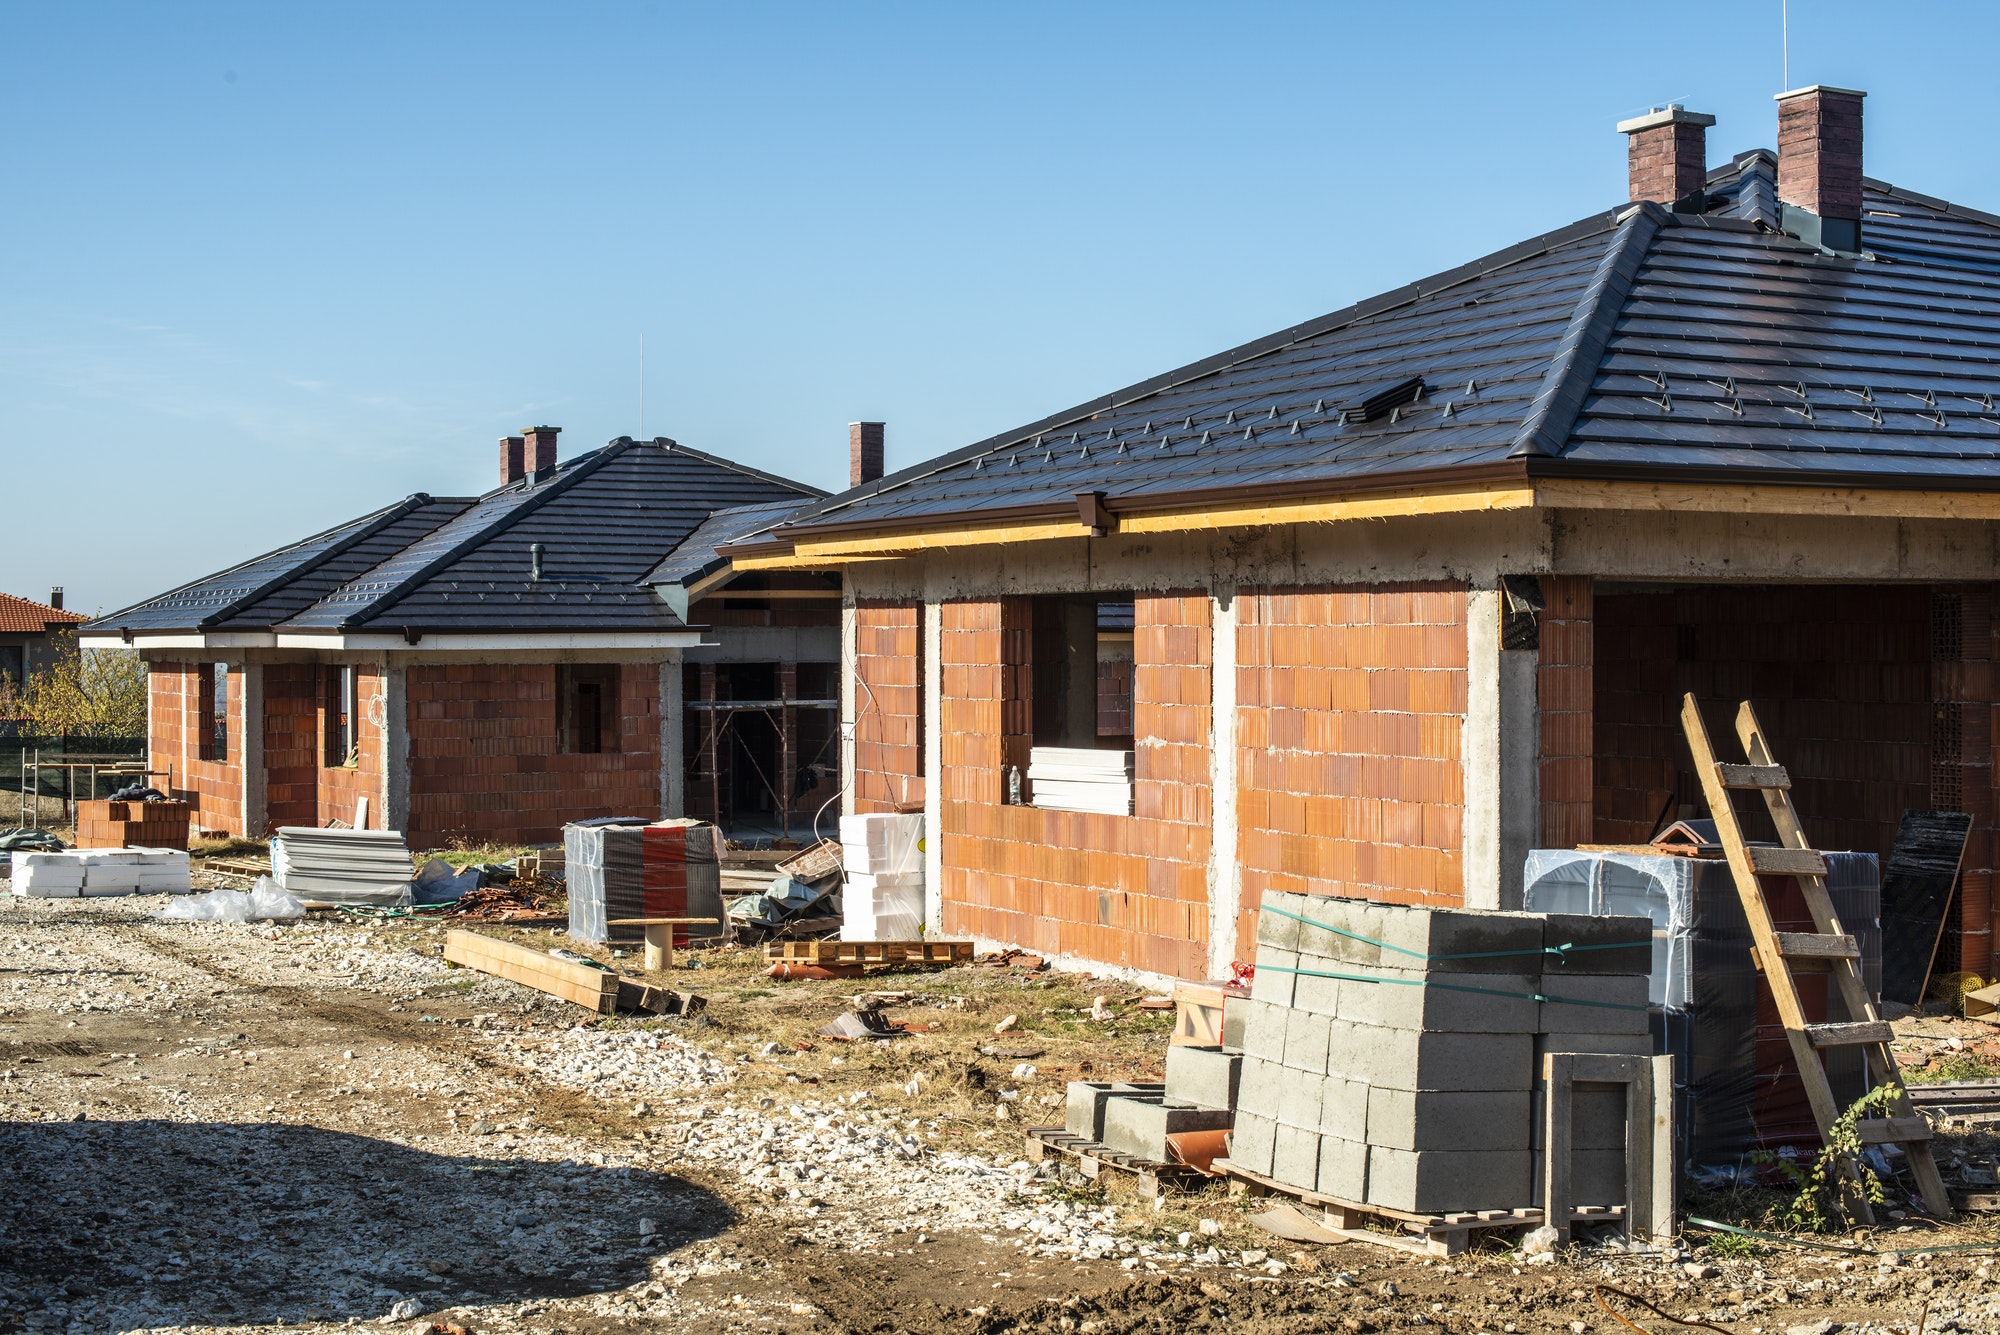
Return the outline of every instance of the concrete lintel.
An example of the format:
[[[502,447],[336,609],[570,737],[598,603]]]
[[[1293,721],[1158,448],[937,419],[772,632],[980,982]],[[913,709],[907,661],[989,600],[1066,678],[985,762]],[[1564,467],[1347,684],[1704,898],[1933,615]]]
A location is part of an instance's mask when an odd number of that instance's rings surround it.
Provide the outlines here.
[[[1527,650],[1511,651],[1500,648],[1502,596],[1498,589],[1473,589],[1468,595],[1468,702],[1461,749],[1464,777],[1463,868],[1465,905],[1485,909],[1518,909],[1522,900],[1525,857],[1537,838],[1539,806],[1536,682],[1539,654]]]

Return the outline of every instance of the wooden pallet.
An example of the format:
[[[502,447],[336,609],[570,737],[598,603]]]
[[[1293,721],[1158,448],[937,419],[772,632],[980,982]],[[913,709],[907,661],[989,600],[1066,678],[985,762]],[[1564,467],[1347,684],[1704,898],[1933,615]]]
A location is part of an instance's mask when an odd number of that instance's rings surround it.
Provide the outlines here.
[[[1830,1047],[1860,1047],[1870,1082],[1894,1087],[1886,1117],[1860,1119],[1855,1128],[1861,1144],[1896,1144],[1902,1149],[1926,1211],[1948,1220],[1952,1207],[1931,1150],[1932,1127],[1909,1097],[1890,1046],[1895,1031],[1879,1017],[1861,976],[1857,941],[1840,923],[1825,885],[1826,862],[1809,844],[1790,798],[1790,775],[1777,761],[1749,701],[1740,704],[1735,724],[1747,763],[1721,763],[1714,753],[1694,694],[1684,696],[1682,722],[1696,771],[1734,879],[1754,943],[1754,959],[1770,991],[1821,1134],[1827,1138],[1841,1113],[1820,1054]],[[1816,926],[1814,933],[1776,932],[1759,875],[1792,875]],[[1813,1023],[1806,1018],[1794,976],[1830,974],[1849,1018],[1845,1022]],[[1782,846],[1748,845],[1730,800],[1733,791],[1756,791],[1762,798]],[[1843,1156],[1840,1164],[1848,1210],[1859,1222],[1872,1225],[1875,1220],[1854,1163]]]
[[[1069,1133],[1064,1127],[1032,1127],[1025,1130],[1024,1156],[1032,1163],[1041,1163],[1051,1154],[1073,1159],[1085,1177],[1094,1181],[1109,1171],[1132,1179],[1144,1195],[1157,1200],[1172,1190],[1184,1190],[1196,1187],[1207,1180],[1207,1176],[1188,1165],[1139,1159]]]
[[[1324,1210],[1327,1229],[1346,1238],[1421,1255],[1446,1257],[1458,1255],[1468,1249],[1474,1233],[1490,1230],[1535,1228],[1544,1222],[1544,1212],[1538,1208],[1424,1214],[1347,1201],[1275,1181],[1219,1158],[1212,1166],[1229,1178],[1231,1196],[1280,1195]],[[1623,1206],[1581,1206],[1570,1211],[1570,1226],[1623,1222]],[[1383,1232],[1362,1227],[1371,1220],[1395,1231]]]
[[[764,949],[769,960],[823,964],[902,964],[906,963],[947,964],[971,961],[975,945],[969,941],[918,941],[880,942],[804,941],[773,942]]]

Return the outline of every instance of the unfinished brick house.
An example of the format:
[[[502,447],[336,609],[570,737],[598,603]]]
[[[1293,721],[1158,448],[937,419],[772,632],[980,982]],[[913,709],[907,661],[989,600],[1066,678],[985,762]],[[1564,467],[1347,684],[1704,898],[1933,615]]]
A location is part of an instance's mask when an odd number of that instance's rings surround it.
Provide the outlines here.
[[[418,496],[90,623],[85,644],[137,646],[150,668],[150,764],[171,772],[174,794],[196,803],[200,828],[255,836],[281,825],[361,824],[405,831],[414,848],[436,847],[456,839],[520,844],[554,841],[565,821],[603,815],[682,815],[689,805],[690,773],[699,778],[700,703],[732,669],[772,681],[818,667],[830,683],[837,657],[837,589],[810,577],[714,577],[715,536],[749,534],[823,492],[659,439],[623,439],[558,464],[557,427],[539,427],[501,441],[500,486],[479,498]],[[832,776],[814,786],[821,802],[839,786]]]
[[[1754,699],[1788,769],[1814,847],[1886,852],[1905,808],[1958,807],[1975,815],[1950,953],[1983,976],[1992,972],[1996,558],[2000,550],[2000,218],[1862,177],[1861,94],[1815,86],[1779,98],[1779,151],[1754,150],[1707,170],[1704,117],[1673,106],[1629,122],[1630,202],[1477,261],[839,494],[731,552],[740,570],[843,569],[853,807],[925,802],[933,921],[945,931],[1168,976],[1219,976],[1249,952],[1251,914],[1266,888],[1499,908],[1517,905],[1529,848],[1643,840],[1701,801],[1676,724],[1681,692],[1698,694],[1723,738],[1737,700]],[[1123,804],[1112,810],[1048,810],[1031,772],[1072,777],[1091,768],[1091,747],[1116,752],[1090,779]],[[1103,627],[1126,621],[1130,703],[1095,701],[1085,683],[1106,677]]]

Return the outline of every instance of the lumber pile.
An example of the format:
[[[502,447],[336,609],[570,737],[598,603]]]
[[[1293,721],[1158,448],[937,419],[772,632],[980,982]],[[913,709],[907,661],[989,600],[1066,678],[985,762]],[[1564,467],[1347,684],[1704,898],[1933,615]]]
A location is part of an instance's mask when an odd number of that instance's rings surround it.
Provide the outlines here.
[[[615,1014],[619,990],[619,974],[592,965],[561,959],[542,951],[470,931],[448,931],[443,953],[446,961],[513,981],[606,1015]]]

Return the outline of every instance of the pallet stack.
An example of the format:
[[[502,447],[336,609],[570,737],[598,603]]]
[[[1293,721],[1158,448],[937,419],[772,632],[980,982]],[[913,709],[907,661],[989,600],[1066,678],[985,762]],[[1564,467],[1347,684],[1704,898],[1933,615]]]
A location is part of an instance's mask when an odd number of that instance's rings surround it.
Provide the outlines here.
[[[1523,1209],[1538,1197],[1537,1080],[1547,1051],[1650,1054],[1646,992],[1652,928],[1647,920],[1419,908],[1269,891],[1259,918],[1257,966],[1244,1033],[1245,1054],[1229,1162],[1287,1187],[1361,1205],[1424,1213]],[[1617,1150],[1582,1161],[1573,1177],[1572,1199],[1582,1205],[1625,1201],[1623,1091],[1611,1102],[1586,1089],[1576,1102],[1573,1141],[1579,1150],[1616,1136]]]
[[[157,848],[186,850],[191,810],[189,803],[170,801],[84,801],[77,803],[77,847],[95,849]]]

